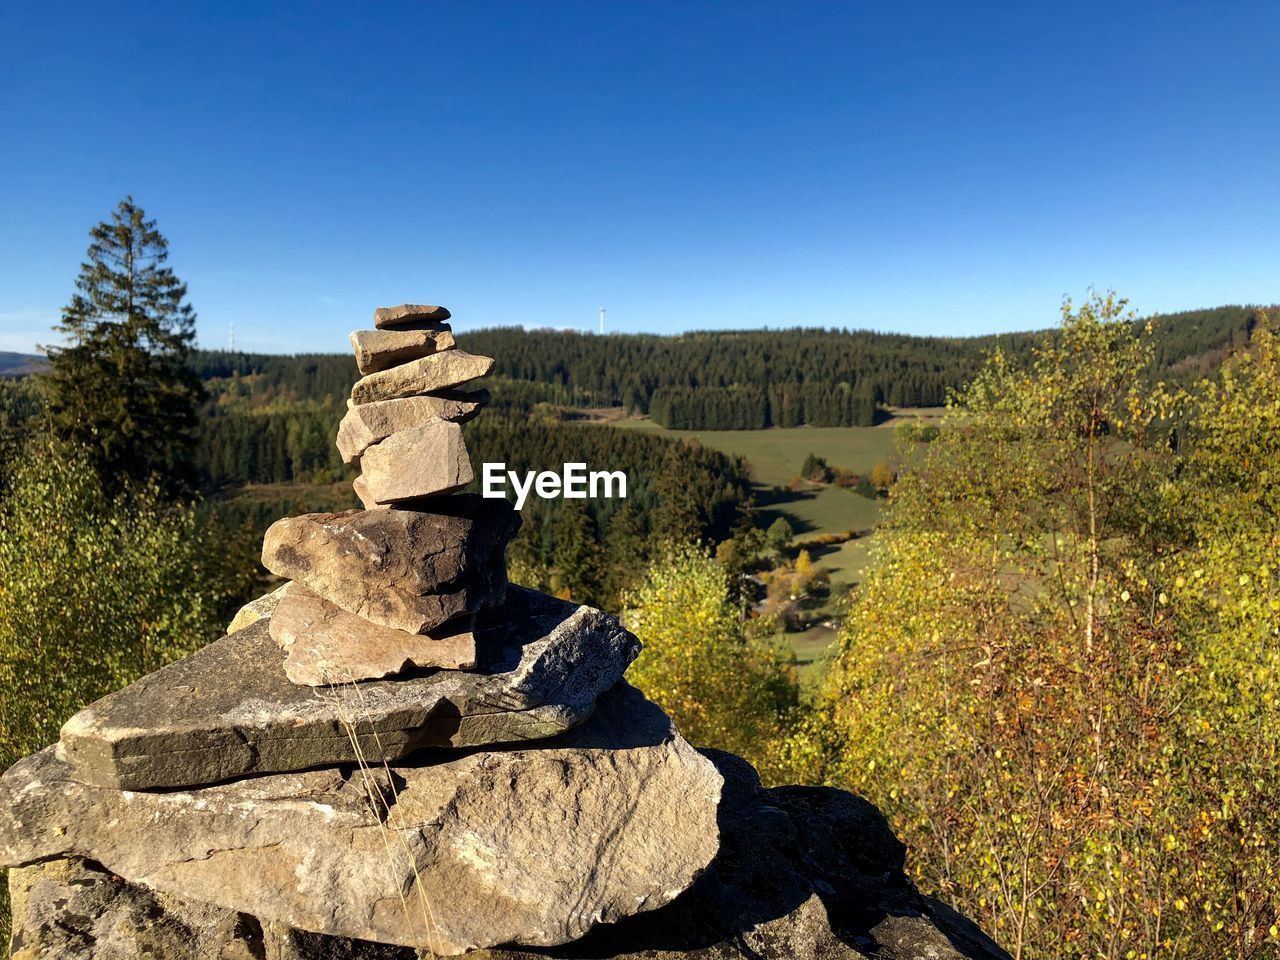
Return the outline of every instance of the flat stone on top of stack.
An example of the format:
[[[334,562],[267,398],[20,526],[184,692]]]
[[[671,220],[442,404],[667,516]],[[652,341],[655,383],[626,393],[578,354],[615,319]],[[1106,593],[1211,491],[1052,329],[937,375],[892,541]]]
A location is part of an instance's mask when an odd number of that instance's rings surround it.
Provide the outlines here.
[[[377,308],[374,313],[375,327],[379,329],[402,328],[418,323],[447,321],[451,316],[450,311],[443,306],[405,303],[397,306]]]

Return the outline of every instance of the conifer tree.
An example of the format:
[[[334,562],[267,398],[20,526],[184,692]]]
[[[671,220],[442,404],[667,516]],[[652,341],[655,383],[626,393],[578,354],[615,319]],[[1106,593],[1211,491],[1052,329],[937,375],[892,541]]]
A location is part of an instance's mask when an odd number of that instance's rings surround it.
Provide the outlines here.
[[[558,513],[554,557],[555,572],[552,581],[558,593],[580,602],[596,601],[599,593],[602,562],[602,552],[593,519],[581,501],[568,501]]]
[[[186,361],[194,344],[195,313],[185,300],[187,288],[167,265],[168,243],[130,195],[120,202],[109,219],[91,229],[91,242],[71,299],[56,330],[65,336],[67,345],[48,348],[52,370],[43,378],[47,393],[46,424],[51,433],[84,446],[106,488],[117,489],[130,479],[158,478],[172,491],[188,484],[197,405],[202,397],[202,386]]]

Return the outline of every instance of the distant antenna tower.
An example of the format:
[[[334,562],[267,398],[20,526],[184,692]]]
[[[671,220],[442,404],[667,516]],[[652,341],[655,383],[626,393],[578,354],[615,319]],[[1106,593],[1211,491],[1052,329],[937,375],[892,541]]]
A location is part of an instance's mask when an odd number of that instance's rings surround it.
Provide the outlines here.
[[[605,321],[606,309],[602,304],[599,311],[600,334],[605,334]]]
[[[229,332],[229,351],[233,353],[236,351],[234,322],[233,319],[230,323]]]

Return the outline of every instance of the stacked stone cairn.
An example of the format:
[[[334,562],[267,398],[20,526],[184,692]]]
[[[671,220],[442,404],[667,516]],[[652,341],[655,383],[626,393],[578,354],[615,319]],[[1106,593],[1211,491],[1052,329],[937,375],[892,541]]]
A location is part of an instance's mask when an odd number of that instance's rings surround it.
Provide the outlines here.
[[[409,668],[477,669],[475,617],[482,609],[502,607],[506,592],[504,547],[519,528],[519,518],[506,502],[453,493],[474,480],[460,424],[476,415],[488,399],[488,392],[457,389],[489,373],[495,361],[457,349],[444,307],[408,304],[375,311],[375,329],[353,332],[350,336],[361,378],[354,386],[336,440],[343,460],[361,467],[353,487],[366,509],[338,514],[311,514],[279,521],[266,532],[262,564],[289,582],[279,594],[268,632],[286,653],[285,674],[295,683],[319,685],[374,679],[400,673]]]
[[[284,518],[264,539],[263,564],[288,583],[239,612],[226,637],[96,702],[67,721],[57,744],[20,761],[0,778],[0,866],[12,867],[13,958],[266,958],[272,960],[477,955],[512,958],[539,956],[1003,957],[973,926],[916,892],[902,871],[902,849],[874,808],[849,794],[818,788],[764,788],[744,760],[691,748],[664,713],[622,678],[641,645],[613,616],[506,583],[504,552],[520,521],[507,502],[457,492],[473,480],[460,425],[484,406],[487,393],[458,389],[489,373],[494,360],[457,350],[442,307],[406,305],[375,311],[375,330],[351,333],[360,374],[336,440],[345,461],[361,467],[355,488],[366,509]]]

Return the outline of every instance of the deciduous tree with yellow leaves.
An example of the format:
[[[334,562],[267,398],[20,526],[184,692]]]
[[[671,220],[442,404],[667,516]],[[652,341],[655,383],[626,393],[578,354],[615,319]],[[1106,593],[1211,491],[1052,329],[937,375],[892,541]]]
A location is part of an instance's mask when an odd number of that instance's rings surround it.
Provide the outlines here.
[[[1185,395],[1152,380],[1146,334],[1114,296],[1096,296],[1077,310],[1066,306],[1062,332],[1023,370],[997,356],[959,398],[937,440],[921,447],[899,478],[878,561],[855,599],[817,713],[790,743],[790,773],[853,787],[884,807],[911,846],[920,883],[980,921],[1019,958],[1245,958],[1275,955],[1279,901],[1280,827],[1276,700],[1280,685],[1276,558],[1280,540],[1276,479],[1280,477],[1280,380],[1274,336],[1261,328],[1248,352],[1228,362],[1219,382]]]

